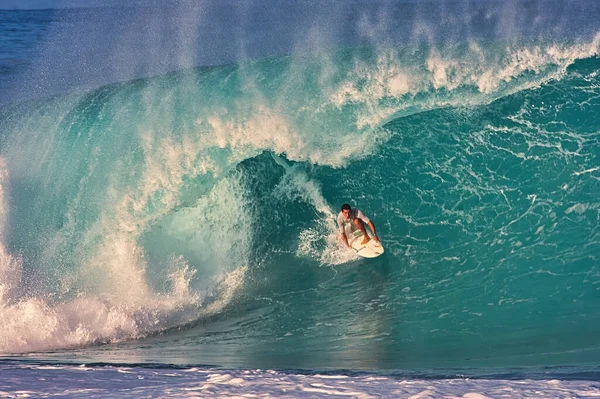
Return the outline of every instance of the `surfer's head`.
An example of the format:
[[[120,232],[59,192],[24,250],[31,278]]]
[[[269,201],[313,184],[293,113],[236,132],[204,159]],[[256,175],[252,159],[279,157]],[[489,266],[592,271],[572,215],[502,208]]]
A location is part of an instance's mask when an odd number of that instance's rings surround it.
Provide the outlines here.
[[[344,216],[349,217],[351,209],[351,206],[348,204],[346,203],[341,206],[341,211]]]

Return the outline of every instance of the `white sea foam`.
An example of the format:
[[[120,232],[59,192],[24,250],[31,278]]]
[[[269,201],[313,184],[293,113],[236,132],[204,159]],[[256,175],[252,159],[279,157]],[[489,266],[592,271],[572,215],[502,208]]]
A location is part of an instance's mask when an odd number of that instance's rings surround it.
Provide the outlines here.
[[[547,69],[561,73],[576,60],[597,55],[599,51],[600,37],[600,32],[589,42],[562,44],[553,43],[543,44],[509,45],[498,55],[472,41],[469,44],[469,52],[458,57],[454,53],[444,54],[433,48],[430,52],[427,62],[427,70],[432,74],[430,79],[434,88],[438,89],[443,88],[454,90],[463,85],[474,85],[481,93],[490,93],[497,90],[502,84],[510,82],[527,72],[538,74]],[[544,79],[557,76],[553,72]]]
[[[5,228],[8,211],[6,201],[7,194],[8,170],[5,160],[0,157],[0,307],[4,306],[16,293],[15,291],[19,288],[22,270],[21,260],[9,253],[5,246]]]
[[[581,41],[576,43],[508,44],[503,48],[484,46],[473,40],[469,41],[466,50],[450,46],[437,48],[433,43],[424,60],[411,53],[385,48],[379,49],[375,62],[355,59],[351,70],[329,95],[328,101],[336,107],[360,104],[360,109],[356,111],[355,125],[359,130],[380,126],[398,113],[415,108],[426,109],[447,106],[486,103],[504,95],[535,86],[554,78],[559,78],[574,61],[599,55],[600,51],[600,32],[590,42]]]
[[[184,258],[177,257],[166,263],[163,285],[168,288],[160,291],[151,286],[147,274],[149,267],[139,240],[149,224],[163,216],[178,203],[173,193],[181,186],[185,174],[202,173],[202,165],[195,169],[178,168],[179,161],[168,162],[168,156],[157,158],[167,160],[162,168],[155,163],[148,164],[146,177],[140,180],[141,185],[133,188],[111,207],[107,206],[98,220],[88,231],[79,248],[83,255],[77,270],[65,276],[61,283],[66,291],[76,288],[78,293],[72,298],[60,299],[43,292],[35,297],[21,297],[20,277],[22,270],[21,260],[8,253],[5,246],[0,241],[0,320],[0,353],[15,353],[87,345],[91,343],[110,342],[141,337],[153,332],[219,312],[231,301],[242,284],[248,267],[243,256],[238,255],[234,264],[213,259],[220,268],[199,285],[193,282],[196,272]],[[251,228],[243,229],[245,236],[234,235],[231,241],[224,240],[235,226],[222,222],[231,220],[238,224],[243,217],[224,218],[222,211],[235,212],[240,205],[239,186],[226,179],[221,181],[209,195],[198,200],[199,213],[215,217],[211,227],[215,244],[220,242],[219,253],[224,257],[232,253],[222,246],[229,241],[229,247],[247,248]],[[3,160],[0,165],[0,240],[3,236],[6,215],[5,195],[8,169]],[[155,213],[150,216],[145,212],[143,203],[155,198],[158,192],[165,194],[161,202],[163,208],[155,208]],[[164,145],[160,147],[165,155],[177,147]],[[214,213],[216,204],[222,205],[221,212]],[[172,159],[185,160],[185,156],[175,155]],[[239,202],[231,203],[223,200],[228,198]]]
[[[578,203],[576,204],[571,206],[565,210],[565,214],[570,214],[574,212],[580,215],[584,213],[589,210],[595,210],[600,208],[600,203],[594,203],[590,204],[586,203]]]
[[[253,108],[252,116],[245,118],[238,115],[228,118],[226,114],[207,117],[206,121],[210,127],[210,134],[203,135],[201,139],[204,145],[208,148],[213,147],[232,150],[232,155],[228,158],[230,164],[234,164],[257,154],[264,150],[268,150],[278,154],[284,154],[289,160],[300,161],[309,161],[315,164],[330,165],[336,167],[343,166],[351,158],[363,156],[371,151],[377,143],[386,137],[386,132],[378,130],[369,133],[345,131],[340,133],[337,128],[334,132],[323,130],[320,120],[315,120],[303,128],[312,130],[300,130],[293,119],[285,116],[274,109],[258,103]],[[201,125],[205,119],[197,119],[196,124]]]
[[[7,397],[28,396],[57,396],[73,398],[113,397],[118,398],[150,396],[165,398],[196,398],[213,397],[230,398],[253,397],[286,398],[328,398],[333,396],[344,398],[402,398],[493,399],[531,398],[600,397],[600,389],[595,381],[529,380],[492,380],[463,378],[459,379],[410,379],[370,374],[363,375],[286,373],[270,370],[181,369],[161,369],[102,367],[46,366],[12,367],[0,369],[5,382],[0,394]]]

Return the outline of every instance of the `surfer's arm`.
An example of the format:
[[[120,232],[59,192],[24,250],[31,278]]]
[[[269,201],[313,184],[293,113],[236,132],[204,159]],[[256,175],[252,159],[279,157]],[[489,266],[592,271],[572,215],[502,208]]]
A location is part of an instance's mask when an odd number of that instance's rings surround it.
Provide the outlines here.
[[[373,235],[373,240],[374,238],[377,242],[381,242],[380,241],[377,235],[375,227],[372,221],[370,219],[368,223],[368,224],[371,231],[372,231]]]
[[[349,243],[346,235],[345,232],[342,232],[340,235],[342,240],[348,248],[352,248],[351,247]]]
[[[341,240],[344,242],[347,247],[351,248],[350,243],[349,245],[348,239],[345,233],[345,221],[342,215],[340,214],[337,219],[338,229]]]

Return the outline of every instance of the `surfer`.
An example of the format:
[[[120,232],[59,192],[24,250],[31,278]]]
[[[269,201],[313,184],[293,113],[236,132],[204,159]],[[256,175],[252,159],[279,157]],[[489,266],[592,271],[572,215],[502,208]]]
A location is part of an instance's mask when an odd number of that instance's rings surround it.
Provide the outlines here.
[[[345,232],[345,225],[353,222],[363,234],[364,238],[361,244],[364,245],[370,240],[366,230],[365,223],[367,223],[373,234],[373,238],[376,242],[380,242],[376,234],[375,226],[372,221],[357,208],[353,208],[348,204],[343,204],[341,207],[341,211],[337,218],[337,221],[342,240],[350,249],[351,247]]]

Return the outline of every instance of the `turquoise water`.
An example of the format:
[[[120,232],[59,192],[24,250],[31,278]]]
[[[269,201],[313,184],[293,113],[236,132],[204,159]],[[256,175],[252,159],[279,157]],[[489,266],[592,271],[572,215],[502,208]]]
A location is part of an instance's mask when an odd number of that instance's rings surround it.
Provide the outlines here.
[[[600,272],[596,255],[600,247],[600,117],[599,36],[585,35],[563,40],[492,40],[485,38],[418,46],[358,45],[306,54],[280,55],[218,66],[197,67],[5,105],[0,112],[1,140],[0,353],[56,361],[178,364],[305,369],[478,369],[535,366],[593,366],[598,360],[600,324]],[[345,201],[361,208],[374,222],[387,253],[373,260],[363,259],[344,249],[336,238],[335,214]]]

